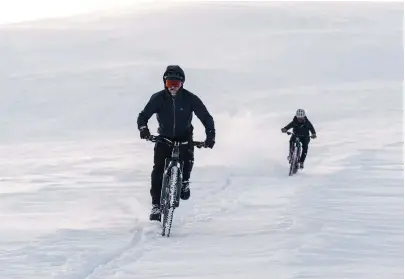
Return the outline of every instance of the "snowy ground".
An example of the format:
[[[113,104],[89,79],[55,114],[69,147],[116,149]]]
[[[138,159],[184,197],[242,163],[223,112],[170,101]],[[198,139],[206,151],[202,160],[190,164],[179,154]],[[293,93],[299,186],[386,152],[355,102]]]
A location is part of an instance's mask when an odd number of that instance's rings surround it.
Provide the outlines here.
[[[402,95],[403,69],[402,24],[403,8],[401,4],[304,3],[227,4],[180,4],[138,13],[127,12],[115,17],[91,17],[5,26],[0,29],[0,159],[0,278],[49,279],[203,278],[352,279],[403,278],[403,226]],[[191,199],[183,203],[176,213],[170,240],[159,236],[159,225],[148,220],[150,208],[149,181],[152,164],[152,144],[140,140],[136,128],[137,115],[151,94],[162,87],[162,72],[168,63],[179,63],[186,71],[186,87],[201,97],[213,115],[217,126],[217,144],[213,150],[196,150],[195,168],[192,174]],[[288,137],[279,130],[290,121],[297,107],[305,108],[317,131],[318,139],[311,141],[306,168],[295,177],[289,177],[286,157]],[[203,128],[196,118],[196,139],[203,139]],[[157,125],[152,117],[150,126],[154,131]]]

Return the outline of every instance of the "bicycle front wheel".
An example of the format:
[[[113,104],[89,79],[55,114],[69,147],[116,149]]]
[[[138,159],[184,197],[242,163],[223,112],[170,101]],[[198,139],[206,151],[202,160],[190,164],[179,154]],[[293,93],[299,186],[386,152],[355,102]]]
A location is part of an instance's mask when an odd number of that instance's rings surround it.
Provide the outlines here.
[[[174,212],[176,201],[177,189],[179,170],[177,166],[173,166],[170,171],[170,175],[168,181],[166,185],[165,193],[165,197],[164,208],[162,212],[163,216],[162,229],[162,236],[166,236],[169,237],[171,229]]]
[[[297,156],[297,149],[295,146],[292,154],[292,157],[290,161],[289,177],[290,176],[291,176],[296,173]]]

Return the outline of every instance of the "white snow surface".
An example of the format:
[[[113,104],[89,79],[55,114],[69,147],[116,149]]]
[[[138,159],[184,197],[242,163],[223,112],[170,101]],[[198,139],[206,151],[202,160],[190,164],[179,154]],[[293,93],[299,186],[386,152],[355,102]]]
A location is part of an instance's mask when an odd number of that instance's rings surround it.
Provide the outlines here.
[[[402,34],[403,3],[280,3],[207,3],[174,3],[164,8],[76,18],[42,21],[2,26],[0,33],[0,278],[49,279],[141,279],[145,278],[222,279],[256,278],[297,279],[395,279],[404,277],[402,124],[403,56]],[[184,68],[186,75],[185,87],[200,96],[214,117],[218,141],[213,149],[196,149],[190,199],[182,202],[175,214],[171,238],[160,237],[160,223],[148,221],[151,204],[149,193],[154,144],[139,139],[136,122],[138,114],[153,93],[163,88],[162,75],[167,64],[178,64]],[[318,138],[311,140],[305,168],[292,178],[288,176],[287,150],[289,137],[279,131],[291,121],[297,108],[304,108],[317,131]],[[204,140],[204,128],[195,116],[195,140]],[[149,123],[152,132],[156,131],[156,120],[153,116]]]

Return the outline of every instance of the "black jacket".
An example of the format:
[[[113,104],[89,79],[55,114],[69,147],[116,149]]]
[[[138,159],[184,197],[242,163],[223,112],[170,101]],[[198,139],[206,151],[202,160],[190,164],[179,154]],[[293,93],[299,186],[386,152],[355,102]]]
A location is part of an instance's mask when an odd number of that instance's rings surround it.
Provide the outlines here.
[[[192,121],[193,111],[204,125],[207,138],[215,139],[215,129],[213,117],[210,114],[200,98],[182,87],[173,98],[166,89],[153,94],[143,110],[139,114],[137,121],[138,129],[147,126],[148,121],[155,112],[157,114],[158,128],[158,134],[172,139],[187,140],[192,137],[193,131]]]
[[[288,130],[292,128],[294,133],[295,134],[299,136],[308,137],[309,135],[309,131],[311,131],[311,134],[316,134],[316,132],[311,122],[305,116],[305,121],[303,122],[298,122],[297,118],[298,117],[294,116],[293,121],[288,124],[288,125],[283,128],[287,130]]]

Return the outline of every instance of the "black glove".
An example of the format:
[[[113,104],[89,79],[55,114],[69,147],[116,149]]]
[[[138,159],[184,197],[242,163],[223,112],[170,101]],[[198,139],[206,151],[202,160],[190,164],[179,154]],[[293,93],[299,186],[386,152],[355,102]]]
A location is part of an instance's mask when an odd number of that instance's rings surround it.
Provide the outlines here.
[[[318,137],[317,136],[316,134],[312,134],[311,137],[312,138],[314,139]]]
[[[204,145],[206,145],[204,146],[212,149],[215,144],[215,139],[213,138],[207,138],[205,141]]]
[[[140,138],[143,139],[148,139],[151,135],[149,129],[146,127],[142,127],[140,130]]]
[[[286,133],[287,131],[287,129],[283,128],[281,130],[282,133]]]

